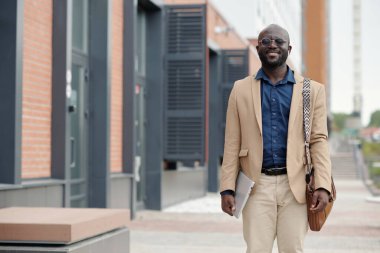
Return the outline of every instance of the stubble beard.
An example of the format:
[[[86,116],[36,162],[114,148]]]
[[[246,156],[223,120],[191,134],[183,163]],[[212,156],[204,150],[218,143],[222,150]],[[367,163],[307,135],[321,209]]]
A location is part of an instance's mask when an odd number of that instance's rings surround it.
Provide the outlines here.
[[[270,69],[275,69],[282,66],[286,64],[286,61],[288,57],[288,53],[286,52],[282,52],[279,56],[279,58],[275,61],[268,61],[268,59],[266,55],[266,52],[262,52],[264,53],[260,53],[259,56],[260,59],[263,67]]]

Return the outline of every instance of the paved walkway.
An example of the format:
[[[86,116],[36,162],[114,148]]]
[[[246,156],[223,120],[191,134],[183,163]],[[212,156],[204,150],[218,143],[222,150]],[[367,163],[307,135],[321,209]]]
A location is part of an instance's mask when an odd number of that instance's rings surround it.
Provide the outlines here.
[[[137,219],[131,223],[131,253],[240,253],[245,252],[241,221],[220,212],[220,200],[218,194],[208,194],[206,197],[171,207],[162,212],[148,211],[142,211],[137,214]],[[361,181],[350,180],[352,181],[336,181],[338,196],[333,211],[327,223],[321,232],[309,232],[305,244],[305,253],[380,253],[380,203],[376,201],[370,201],[370,195]],[[272,252],[277,252],[276,243]]]

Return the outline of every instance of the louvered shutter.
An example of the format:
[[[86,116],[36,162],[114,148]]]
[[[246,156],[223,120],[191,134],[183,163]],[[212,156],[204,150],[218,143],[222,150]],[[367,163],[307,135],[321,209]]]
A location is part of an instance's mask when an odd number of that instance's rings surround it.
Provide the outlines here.
[[[247,76],[249,71],[248,53],[248,49],[246,50],[223,50],[222,53],[222,72],[221,70],[222,78],[221,89],[222,105],[221,107],[222,111],[221,134],[221,139],[224,145],[224,138],[226,118],[226,114],[229,96],[234,83],[234,82]],[[221,147],[221,156],[223,153],[223,144]]]
[[[168,160],[183,161],[189,162],[198,160],[203,163],[204,159],[205,145],[205,80],[206,18],[206,10],[204,5],[194,5],[190,6],[165,6],[166,35],[165,74],[165,110],[164,123],[165,127],[164,140],[165,151],[164,158]]]

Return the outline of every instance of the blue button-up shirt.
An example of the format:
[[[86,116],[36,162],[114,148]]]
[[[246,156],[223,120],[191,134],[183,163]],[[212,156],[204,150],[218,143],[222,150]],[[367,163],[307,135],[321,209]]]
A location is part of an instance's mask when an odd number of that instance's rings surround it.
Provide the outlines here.
[[[273,85],[270,80],[262,69],[259,70],[255,78],[258,80],[261,79],[261,100],[262,118],[263,140],[264,147],[263,154],[263,167],[273,167],[277,165],[286,165],[287,141],[289,116],[292,96],[293,86],[295,83],[294,75],[289,66],[287,73],[284,79]]]

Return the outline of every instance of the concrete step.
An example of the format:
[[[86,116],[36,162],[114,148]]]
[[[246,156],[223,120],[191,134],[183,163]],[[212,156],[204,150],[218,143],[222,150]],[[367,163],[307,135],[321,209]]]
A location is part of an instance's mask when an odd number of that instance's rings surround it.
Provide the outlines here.
[[[340,179],[358,179],[359,177],[355,174],[341,174],[333,173],[333,176],[336,180],[337,178]]]
[[[352,152],[347,152],[343,153],[339,153],[335,154],[331,157],[332,167],[332,171],[334,178],[351,179],[355,179],[359,178],[358,172],[357,171],[355,159]]]

